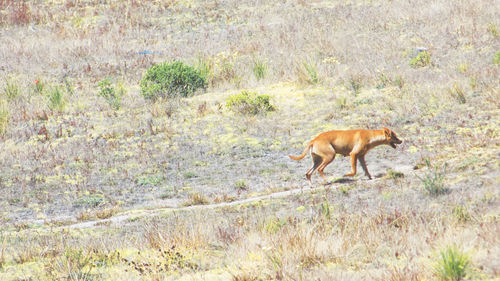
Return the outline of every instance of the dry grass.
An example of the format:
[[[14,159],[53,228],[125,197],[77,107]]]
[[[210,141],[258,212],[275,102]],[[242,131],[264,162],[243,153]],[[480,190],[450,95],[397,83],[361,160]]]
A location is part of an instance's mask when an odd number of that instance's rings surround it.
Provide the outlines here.
[[[0,280],[36,279],[203,280],[431,280],[439,277],[433,273],[441,251],[458,244],[470,259],[467,278],[483,280],[499,278],[498,264],[499,190],[500,69],[494,58],[500,49],[500,12],[491,1],[410,1],[370,2],[291,1],[255,4],[251,1],[22,1],[0,0],[0,188]],[[154,218],[134,216],[136,210],[227,202],[272,192],[307,187],[303,174],[311,162],[290,162],[285,156],[300,151],[311,137],[324,130],[350,128],[378,128],[385,125],[396,131],[406,141],[397,150],[377,148],[366,157],[369,168],[378,180],[365,181],[362,175],[349,182],[335,179],[350,170],[348,160],[338,157],[327,171],[332,188],[247,204],[169,212]],[[208,76],[209,90],[194,97],[148,103],[140,96],[138,82],[150,65],[175,58],[197,67]],[[276,110],[266,115],[249,116],[230,111],[224,105],[228,97],[244,90],[268,96]],[[123,211],[131,215],[117,227],[111,220],[89,229],[56,228],[56,223],[112,218]],[[112,109],[99,94],[99,80],[120,81],[120,106]],[[444,193],[432,197],[425,191],[425,179],[437,176]]]

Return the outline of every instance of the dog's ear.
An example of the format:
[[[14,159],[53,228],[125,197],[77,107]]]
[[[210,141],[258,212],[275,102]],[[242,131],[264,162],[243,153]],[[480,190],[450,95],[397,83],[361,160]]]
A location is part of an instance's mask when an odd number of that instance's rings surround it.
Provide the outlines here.
[[[385,127],[383,127],[384,132],[387,137],[390,137],[391,135],[391,130]]]

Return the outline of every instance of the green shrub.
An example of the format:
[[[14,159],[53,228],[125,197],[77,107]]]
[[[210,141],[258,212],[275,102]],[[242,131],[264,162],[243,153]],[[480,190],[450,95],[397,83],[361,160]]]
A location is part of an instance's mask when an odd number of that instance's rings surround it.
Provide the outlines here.
[[[425,51],[420,51],[417,56],[413,58],[410,62],[410,66],[414,68],[423,67],[429,65],[431,62],[431,56],[429,52]]]
[[[63,111],[66,105],[66,103],[64,97],[64,93],[62,92],[58,86],[54,86],[51,90],[49,94],[49,101],[48,105],[49,109],[56,111],[61,112]]]
[[[146,73],[140,82],[141,92],[145,99],[155,100],[161,97],[169,98],[174,97],[185,97],[190,95],[200,88],[205,89],[207,85],[206,77],[202,75],[200,71],[181,62],[166,62],[161,64],[155,65],[148,69]]]
[[[461,280],[465,277],[470,266],[470,258],[466,254],[461,252],[457,247],[453,246],[454,247],[449,247],[445,250],[440,252],[440,259],[435,267],[436,273],[441,280],[446,281],[457,281]]]
[[[4,135],[6,133],[8,126],[10,114],[8,109],[8,105],[6,101],[0,100],[0,135]]]
[[[121,104],[121,98],[124,93],[124,91],[123,87],[120,89],[116,90],[111,83],[110,79],[106,78],[98,83],[99,89],[98,95],[104,98],[107,102],[114,110],[118,110],[120,108]]]
[[[275,110],[275,108],[270,102],[270,97],[267,95],[258,95],[257,93],[248,91],[242,91],[241,93],[229,96],[226,101],[226,107],[231,110],[237,112],[244,114],[255,115],[259,113],[264,113]]]
[[[494,56],[493,61],[494,64],[499,65],[500,65],[500,51],[497,51]]]

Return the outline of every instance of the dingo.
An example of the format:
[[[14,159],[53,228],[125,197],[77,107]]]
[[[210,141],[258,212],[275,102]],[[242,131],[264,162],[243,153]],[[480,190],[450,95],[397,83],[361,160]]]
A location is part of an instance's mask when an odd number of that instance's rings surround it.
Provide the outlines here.
[[[326,183],[326,179],[323,172],[327,165],[333,161],[337,153],[342,155],[351,157],[352,172],[344,176],[354,176],[357,171],[357,160],[359,160],[366,176],[370,179],[372,178],[368,171],[365,160],[365,156],[368,151],[376,146],[386,144],[396,149],[396,144],[401,144],[402,142],[393,131],[385,127],[381,130],[365,130],[361,129],[355,130],[337,130],[325,132],[320,134],[309,143],[301,155],[297,157],[289,155],[290,159],[299,160],[304,158],[309,149],[312,157],[313,166],[306,172],[306,177],[311,184],[311,175],[317,169]]]

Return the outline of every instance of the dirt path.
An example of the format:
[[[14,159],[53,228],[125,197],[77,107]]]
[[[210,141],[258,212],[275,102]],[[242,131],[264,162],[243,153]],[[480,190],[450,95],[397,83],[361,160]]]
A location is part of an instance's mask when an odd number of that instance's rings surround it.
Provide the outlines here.
[[[165,208],[160,208],[152,210],[132,210],[110,218],[83,222],[59,227],[64,228],[77,229],[95,227],[104,224],[118,224],[132,218],[137,218],[157,216],[163,214],[174,211],[183,211],[205,209],[214,209],[239,205],[266,200],[282,198],[302,193],[320,192],[329,189],[333,189],[352,182],[361,180],[367,185],[374,185],[382,179],[380,177],[373,180],[356,179],[356,180],[342,178],[340,181],[330,182],[325,185],[318,184],[311,188],[306,184],[299,189],[278,192],[229,202],[225,202],[212,204]],[[406,172],[412,169],[412,166],[400,166],[398,170]]]

